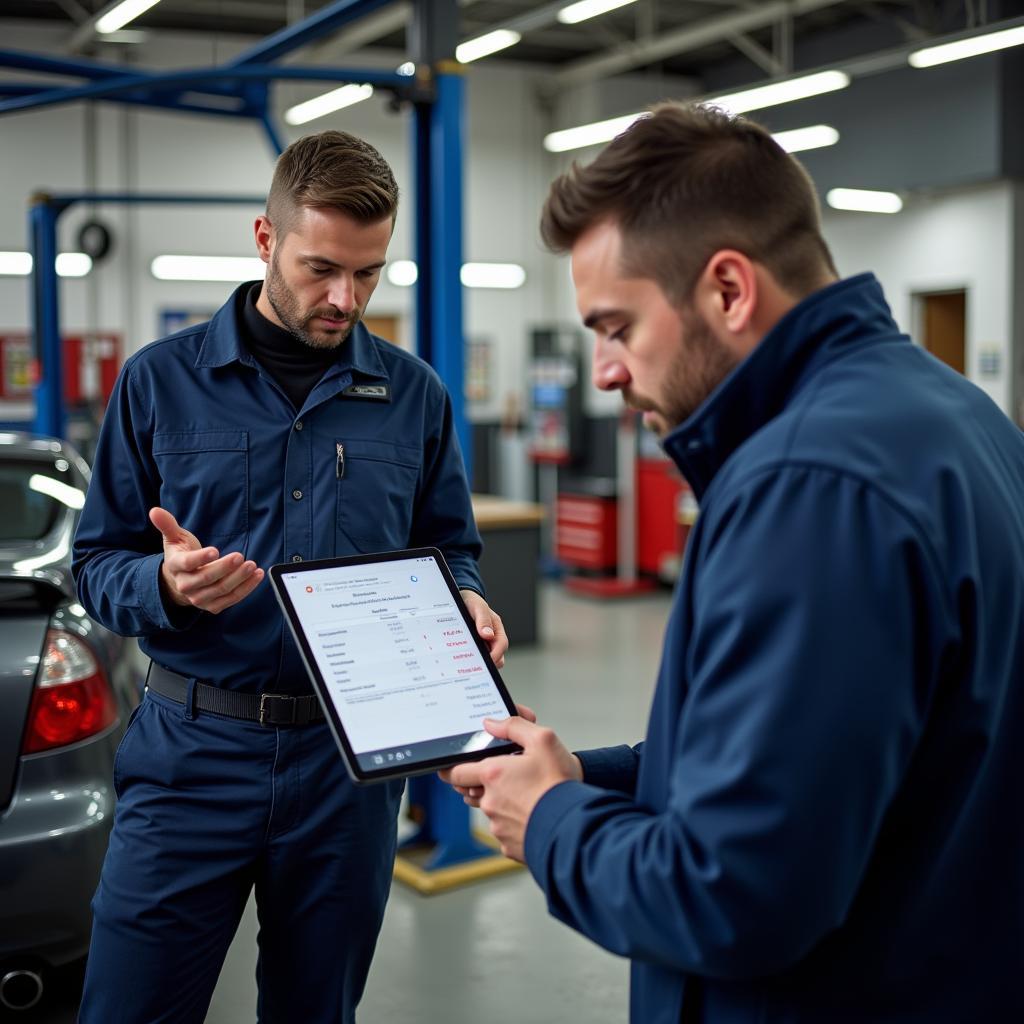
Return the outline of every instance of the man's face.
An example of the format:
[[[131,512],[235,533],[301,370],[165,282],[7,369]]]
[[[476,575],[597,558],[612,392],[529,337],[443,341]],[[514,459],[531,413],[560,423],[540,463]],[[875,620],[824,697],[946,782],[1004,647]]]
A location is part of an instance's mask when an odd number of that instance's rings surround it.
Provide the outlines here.
[[[257,306],[264,315],[287,330],[303,343],[317,349],[336,348],[347,338],[360,318],[379,280],[393,228],[391,217],[365,225],[336,209],[299,207],[291,230],[281,237],[264,217],[257,221],[256,238],[261,257],[269,264]]]
[[[658,284],[650,278],[624,277],[621,254],[622,240],[617,224],[607,221],[592,226],[572,247],[572,270],[582,322],[595,331],[592,380],[600,390],[621,390],[626,405],[643,413],[644,424],[662,437],[686,420],[733,368],[739,360],[716,339],[708,323],[692,308],[679,309],[671,304]]]

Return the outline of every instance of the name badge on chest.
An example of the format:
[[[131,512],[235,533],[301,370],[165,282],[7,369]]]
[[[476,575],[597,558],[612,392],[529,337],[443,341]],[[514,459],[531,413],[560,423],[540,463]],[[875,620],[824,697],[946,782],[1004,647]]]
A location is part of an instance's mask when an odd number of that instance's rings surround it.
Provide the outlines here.
[[[390,402],[390,389],[388,384],[351,384],[340,393],[343,398],[353,398],[374,401]]]

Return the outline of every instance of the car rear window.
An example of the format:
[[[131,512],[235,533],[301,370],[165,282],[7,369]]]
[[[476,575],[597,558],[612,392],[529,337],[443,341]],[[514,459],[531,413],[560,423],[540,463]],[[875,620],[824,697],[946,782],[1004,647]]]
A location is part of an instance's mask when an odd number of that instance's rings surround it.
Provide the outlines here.
[[[53,528],[58,516],[68,508],[81,508],[85,493],[74,484],[68,463],[63,457],[52,461],[39,459],[0,457],[0,543],[38,540],[46,536]]]

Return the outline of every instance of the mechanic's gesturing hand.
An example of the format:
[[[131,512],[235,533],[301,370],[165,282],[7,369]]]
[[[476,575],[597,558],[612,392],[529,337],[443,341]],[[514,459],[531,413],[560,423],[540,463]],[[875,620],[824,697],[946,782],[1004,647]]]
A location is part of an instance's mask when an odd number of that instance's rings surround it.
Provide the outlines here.
[[[150,521],[162,534],[164,558],[160,571],[160,579],[165,596],[174,604],[184,607],[192,606],[215,614],[241,601],[255,589],[264,577],[264,570],[237,551],[222,556],[215,547],[204,547],[194,535],[180,526],[174,516],[164,508],[154,507],[149,512]]]

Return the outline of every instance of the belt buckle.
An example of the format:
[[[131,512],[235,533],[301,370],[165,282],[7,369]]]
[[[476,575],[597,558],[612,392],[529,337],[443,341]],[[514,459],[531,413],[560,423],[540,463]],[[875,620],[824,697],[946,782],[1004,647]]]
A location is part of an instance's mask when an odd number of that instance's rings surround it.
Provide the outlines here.
[[[280,694],[264,693],[260,695],[259,714],[258,722],[262,726],[294,725],[296,720],[297,712],[297,702],[295,698],[287,694]],[[290,722],[267,722],[268,709],[267,704],[269,699],[284,700],[289,700],[291,711]]]

